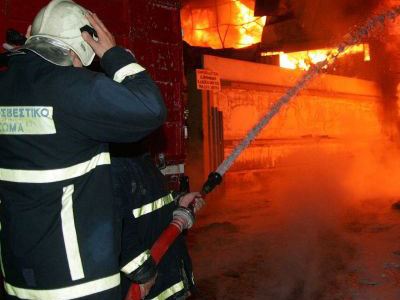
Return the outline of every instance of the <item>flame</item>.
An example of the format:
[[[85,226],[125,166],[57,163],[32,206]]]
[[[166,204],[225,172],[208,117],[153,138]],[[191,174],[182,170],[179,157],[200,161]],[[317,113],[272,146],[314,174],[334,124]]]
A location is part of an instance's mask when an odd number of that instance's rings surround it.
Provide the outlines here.
[[[240,28],[240,39],[238,43],[240,46],[237,48],[245,47],[260,42],[263,30],[266,23],[266,17],[262,17],[260,18],[254,17],[254,11],[250,9],[239,1],[234,1],[235,5],[238,9],[240,13],[236,17],[235,23],[243,25]]]
[[[268,56],[279,55],[280,61],[280,65],[282,68],[308,70],[312,65],[327,60],[330,54],[337,55],[339,50],[335,49],[330,49],[326,48],[328,49],[324,49],[305,51],[295,52],[291,53],[277,52],[265,52],[260,55],[264,56]],[[349,47],[343,52],[338,55],[340,57],[347,55],[360,53],[364,53],[364,60],[369,62],[370,58],[370,52],[368,44],[358,44]]]
[[[213,6],[195,6],[189,3],[181,8],[181,19],[183,34],[183,39],[192,46],[209,47],[214,49],[231,48],[243,48],[260,42],[262,34],[266,21],[266,17],[254,17],[254,10],[248,7],[239,0],[235,0],[228,2],[220,0]]]

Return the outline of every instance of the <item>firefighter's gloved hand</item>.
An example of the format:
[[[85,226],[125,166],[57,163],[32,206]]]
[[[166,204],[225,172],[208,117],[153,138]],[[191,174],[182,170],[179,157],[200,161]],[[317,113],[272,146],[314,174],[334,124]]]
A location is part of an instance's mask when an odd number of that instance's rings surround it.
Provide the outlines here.
[[[176,226],[182,231],[186,229],[190,229],[193,225],[195,220],[195,214],[205,203],[200,193],[196,192],[192,192],[194,193],[189,193],[182,196],[178,201],[179,206],[173,213],[173,219],[172,223]]]
[[[194,213],[197,213],[205,204],[205,202],[202,196],[199,192],[194,192],[183,195],[179,200],[179,206],[184,207],[190,209],[192,209]]]
[[[151,289],[154,285],[157,277],[157,273],[155,276],[145,283],[144,284],[140,284],[141,299],[144,299],[149,293]]]

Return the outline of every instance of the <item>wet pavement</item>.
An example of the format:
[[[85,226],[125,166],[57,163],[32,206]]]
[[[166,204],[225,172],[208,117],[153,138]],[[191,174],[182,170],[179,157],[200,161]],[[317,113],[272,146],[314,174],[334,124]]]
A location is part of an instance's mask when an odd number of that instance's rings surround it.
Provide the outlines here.
[[[208,199],[207,205],[198,217],[197,223],[188,236],[198,290],[195,300],[219,299],[294,300],[400,300],[400,212],[390,206],[397,200],[389,197],[369,198],[367,194],[354,196],[343,183],[344,174],[315,166],[305,166],[289,170],[231,173],[226,174],[224,186],[218,188]]]

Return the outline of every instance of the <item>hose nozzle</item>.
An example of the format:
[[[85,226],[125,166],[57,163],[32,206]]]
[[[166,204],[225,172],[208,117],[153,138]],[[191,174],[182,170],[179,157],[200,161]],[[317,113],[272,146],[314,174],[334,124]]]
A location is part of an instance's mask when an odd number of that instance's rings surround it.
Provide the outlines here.
[[[208,177],[207,181],[205,183],[202,188],[202,194],[204,194],[204,195],[209,193],[218,185],[222,182],[222,177],[219,173],[215,172],[211,172]]]

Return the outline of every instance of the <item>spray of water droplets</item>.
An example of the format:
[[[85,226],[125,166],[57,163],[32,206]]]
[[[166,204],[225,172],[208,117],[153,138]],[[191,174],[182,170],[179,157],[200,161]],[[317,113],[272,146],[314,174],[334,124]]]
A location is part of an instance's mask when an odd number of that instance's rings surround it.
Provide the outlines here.
[[[396,19],[400,14],[400,6],[396,6],[396,7],[370,18],[365,24],[357,28],[350,33],[346,35],[344,40],[337,48],[328,55],[326,60],[315,65],[307,71],[303,77],[291,88],[273,105],[271,110],[251,129],[243,140],[221,164],[217,169],[216,172],[223,176],[226,173],[240,154],[244,151],[260,132],[271,120],[275,115],[279,113],[280,109],[299,93],[304,87],[326,67],[334,63],[341,53],[342,53],[350,46],[360,42],[363,38],[367,37],[372,30],[379,26],[383,26],[386,21]]]

